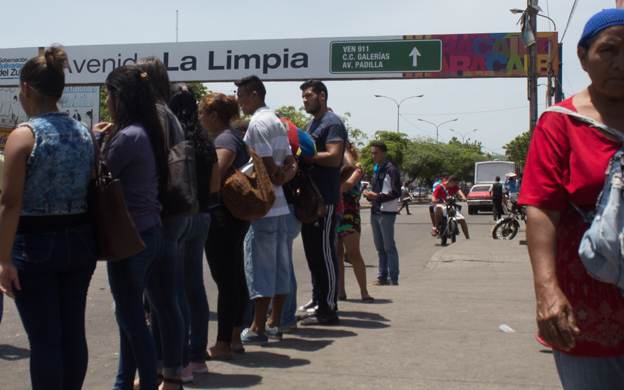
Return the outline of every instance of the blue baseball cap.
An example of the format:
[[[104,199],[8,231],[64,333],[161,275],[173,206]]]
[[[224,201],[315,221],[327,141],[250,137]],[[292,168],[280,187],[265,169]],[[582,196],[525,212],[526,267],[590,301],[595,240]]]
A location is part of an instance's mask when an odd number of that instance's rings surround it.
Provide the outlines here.
[[[577,46],[587,48],[590,40],[598,33],[608,27],[619,25],[624,25],[624,9],[619,9],[616,8],[612,9],[606,9],[592,16],[585,26],[582,36]]]

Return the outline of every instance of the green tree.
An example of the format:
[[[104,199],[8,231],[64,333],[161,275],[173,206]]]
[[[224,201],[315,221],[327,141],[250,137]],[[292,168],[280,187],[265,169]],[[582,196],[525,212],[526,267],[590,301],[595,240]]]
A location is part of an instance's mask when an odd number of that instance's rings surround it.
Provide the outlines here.
[[[525,164],[528,151],[530,143],[530,134],[528,131],[518,136],[503,147],[505,150],[505,155],[512,161],[518,164],[523,168]]]
[[[417,179],[423,181],[431,181],[441,172],[445,163],[445,159],[443,151],[444,146],[433,139],[429,138],[425,139],[415,139],[404,154],[403,168],[412,182]]]
[[[298,110],[293,106],[282,106],[275,110],[276,114],[280,115],[294,124],[301,130],[305,130],[308,125],[311,121],[312,117],[305,112],[305,109],[302,105]]]
[[[374,138],[362,149],[360,161],[366,174],[369,175],[373,174],[375,164],[373,162],[371,156],[371,144],[375,141],[383,141],[386,145],[388,150],[386,158],[400,170],[403,170],[404,150],[408,149],[411,145],[412,141],[408,138],[407,134],[381,130],[374,133]]]
[[[106,98],[105,86],[103,85],[101,86],[100,115],[100,122],[111,122],[111,119],[110,114],[105,102]]]
[[[203,83],[191,82],[186,84],[192,89],[190,90],[192,90],[196,100],[198,103],[206,94],[211,93]]]

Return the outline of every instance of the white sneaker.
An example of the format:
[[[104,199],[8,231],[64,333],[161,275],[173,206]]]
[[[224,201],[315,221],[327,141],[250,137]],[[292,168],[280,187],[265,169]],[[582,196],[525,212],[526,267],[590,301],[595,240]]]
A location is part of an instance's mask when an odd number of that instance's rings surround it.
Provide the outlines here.
[[[309,309],[314,307],[314,302],[315,301],[311,300],[309,302],[304,305],[299,307],[298,310],[302,312],[306,312]]]

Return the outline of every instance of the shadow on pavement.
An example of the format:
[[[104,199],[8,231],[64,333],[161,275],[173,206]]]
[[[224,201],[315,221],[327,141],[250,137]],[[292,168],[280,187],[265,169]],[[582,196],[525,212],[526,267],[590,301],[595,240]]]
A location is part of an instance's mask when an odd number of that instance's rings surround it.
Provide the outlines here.
[[[333,344],[334,340],[308,340],[300,338],[288,338],[276,343],[270,343],[264,348],[290,349],[307,352],[313,352],[318,351],[325,348],[330,345]]]
[[[242,367],[253,368],[290,368],[302,366],[311,364],[309,360],[301,359],[293,359],[286,355],[269,352],[247,352],[226,363]]]
[[[339,315],[342,317],[341,324],[345,317],[350,318],[354,318],[362,320],[379,321],[389,322],[389,320],[383,316],[376,313],[363,312],[357,311],[340,311]]]
[[[14,361],[29,358],[30,356],[30,350],[9,345],[1,344],[0,347],[0,359],[10,361]]]
[[[234,388],[243,388],[252,387],[258,385],[262,382],[262,377],[257,375],[252,375],[230,374],[232,375],[209,372],[207,375],[195,375],[192,383],[183,384],[185,388],[194,389],[192,388],[201,389]]]
[[[350,319],[346,319],[342,318],[340,322],[341,327],[342,326],[354,328],[371,329],[381,329],[390,327],[390,325],[381,322],[375,321],[366,320]]]
[[[327,327],[300,327],[290,332],[295,335],[303,338],[322,339],[327,338],[332,339],[357,336],[357,333],[351,331],[338,329]],[[342,319],[341,322],[342,325]]]

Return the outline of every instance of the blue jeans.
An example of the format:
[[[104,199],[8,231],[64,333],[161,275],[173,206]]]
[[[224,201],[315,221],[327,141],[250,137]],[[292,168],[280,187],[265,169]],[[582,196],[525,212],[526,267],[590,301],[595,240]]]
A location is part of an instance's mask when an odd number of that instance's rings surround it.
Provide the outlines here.
[[[286,215],[287,239],[288,258],[290,263],[290,291],[286,296],[284,306],[280,320],[280,326],[288,325],[296,321],[295,316],[297,308],[297,283],[295,275],[292,257],[294,240],[300,233],[302,224],[295,215],[295,208],[293,204],[289,204],[290,214]]]
[[[184,283],[186,295],[187,309],[182,311],[186,328],[185,329],[184,355],[183,359],[185,367],[189,362],[200,363],[205,362],[208,339],[209,308],[203,278],[203,267],[204,247],[208,235],[210,222],[210,214],[199,212],[191,217],[190,235],[187,237],[184,264]]]
[[[18,271],[21,290],[14,289],[16,305],[28,337],[31,351],[30,362],[31,383],[33,389],[81,389],[86,373],[88,361],[88,350],[85,335],[85,312],[87,292],[96,264],[96,251],[95,242],[90,224],[75,228],[46,233],[28,234],[16,234],[12,251],[13,263]]]
[[[621,390],[624,386],[624,356],[609,358],[575,357],[567,355],[555,350],[553,350],[556,365],[564,390],[580,390],[589,389],[612,390]]]
[[[183,352],[186,339],[188,346],[188,337],[184,336],[185,325],[183,311],[187,311],[187,317],[189,316],[184,283],[185,243],[190,233],[191,225],[191,216],[164,223],[164,248],[162,259],[152,272],[149,279],[164,297],[158,304],[148,298],[151,309],[151,325],[156,347],[158,362],[158,368],[163,370],[163,376],[176,376],[182,374],[183,366]]]
[[[394,283],[398,283],[399,269],[399,258],[394,237],[394,227],[396,218],[396,214],[377,214],[371,216],[371,224],[375,246],[378,253],[379,270],[377,280],[383,282],[388,281]]]
[[[154,340],[146,322],[143,301],[143,293],[147,293],[149,303],[158,302],[163,299],[156,286],[148,281],[152,276],[152,272],[162,258],[164,237],[162,226],[158,225],[140,233],[141,237],[146,246],[145,250],[138,254],[122,261],[107,263],[107,267],[110,289],[115,302],[115,313],[120,332],[120,352],[118,373],[113,390],[132,390],[137,368],[140,376],[140,389],[151,390],[156,389],[158,385],[157,374],[157,356]]]
[[[251,221],[250,226],[245,238],[244,245],[245,251],[244,256],[246,277],[250,300],[261,297],[271,297],[275,295],[286,294],[290,291],[290,271],[286,241],[287,237],[286,214],[281,216],[269,217]]]

